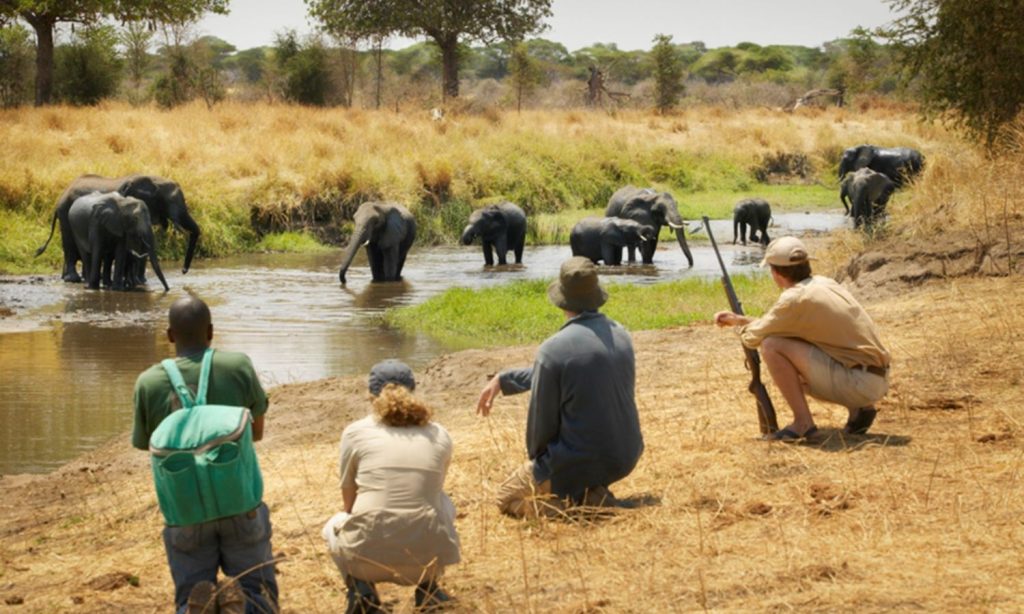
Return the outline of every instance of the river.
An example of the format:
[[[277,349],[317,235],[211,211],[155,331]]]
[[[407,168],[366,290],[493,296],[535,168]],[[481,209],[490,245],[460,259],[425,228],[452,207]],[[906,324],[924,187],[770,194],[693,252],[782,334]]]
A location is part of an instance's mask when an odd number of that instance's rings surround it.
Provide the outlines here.
[[[143,369],[174,353],[165,336],[167,308],[188,291],[204,299],[212,308],[215,332],[214,346],[244,352],[252,358],[264,386],[364,373],[381,358],[398,357],[418,369],[449,349],[427,336],[390,330],[380,325],[377,318],[387,307],[418,303],[453,286],[480,288],[517,279],[554,278],[561,262],[570,255],[568,246],[527,247],[523,264],[485,269],[479,246],[412,248],[400,282],[372,284],[362,251],[349,271],[348,287],[340,287],[337,278],[340,250],[314,255],[269,254],[196,261],[187,276],[169,262],[164,266],[171,292],[146,291],[122,292],[85,290],[81,285],[60,283],[58,276],[7,278],[0,285],[0,307],[16,312],[8,328],[41,323],[24,331],[0,334],[0,474],[47,472],[116,435],[126,438],[132,422],[132,394],[135,378]],[[708,244],[690,245],[696,262],[689,269],[677,244],[662,241],[652,266],[630,265],[602,271],[616,282],[652,283],[692,276],[718,276],[718,265]],[[771,235],[831,230],[845,223],[840,213],[777,213]],[[732,246],[730,221],[715,222],[713,228],[731,272],[754,271],[763,251],[757,246]]]

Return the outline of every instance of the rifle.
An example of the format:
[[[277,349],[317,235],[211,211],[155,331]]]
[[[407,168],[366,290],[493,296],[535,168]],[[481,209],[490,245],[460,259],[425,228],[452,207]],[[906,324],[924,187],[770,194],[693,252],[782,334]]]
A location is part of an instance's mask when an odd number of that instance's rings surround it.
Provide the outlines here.
[[[760,360],[758,350],[744,347],[746,368],[751,371],[751,380],[748,389],[756,398],[759,429],[762,434],[769,434],[778,430],[777,420],[773,404],[761,379]],[[722,283],[732,311],[739,315],[743,315],[742,305],[737,296],[733,287],[725,265],[711,230],[710,221],[707,216],[703,216],[703,223],[722,271]]]

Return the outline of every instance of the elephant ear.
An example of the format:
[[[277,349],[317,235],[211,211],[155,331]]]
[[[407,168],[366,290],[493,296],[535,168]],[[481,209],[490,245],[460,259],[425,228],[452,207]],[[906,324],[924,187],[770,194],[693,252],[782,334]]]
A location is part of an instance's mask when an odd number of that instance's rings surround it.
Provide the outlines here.
[[[867,167],[875,156],[875,148],[872,146],[865,146],[858,147],[855,165],[856,168],[862,168]]]
[[[152,177],[146,176],[133,176],[126,180],[121,186],[118,191],[124,196],[129,196],[137,198],[144,201],[148,201],[154,198],[157,194],[159,189]]]

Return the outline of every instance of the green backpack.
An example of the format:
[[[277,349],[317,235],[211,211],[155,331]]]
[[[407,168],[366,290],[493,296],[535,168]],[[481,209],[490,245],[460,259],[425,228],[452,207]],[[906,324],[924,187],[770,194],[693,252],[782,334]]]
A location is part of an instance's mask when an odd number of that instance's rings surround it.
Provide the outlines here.
[[[151,463],[159,505],[168,526],[186,526],[239,514],[256,508],[262,500],[263,483],[253,444],[250,412],[247,408],[206,404],[206,395],[214,350],[208,348],[203,357],[197,396],[193,398],[174,360],[168,359],[161,362],[184,408],[174,412],[161,421],[150,437]]]

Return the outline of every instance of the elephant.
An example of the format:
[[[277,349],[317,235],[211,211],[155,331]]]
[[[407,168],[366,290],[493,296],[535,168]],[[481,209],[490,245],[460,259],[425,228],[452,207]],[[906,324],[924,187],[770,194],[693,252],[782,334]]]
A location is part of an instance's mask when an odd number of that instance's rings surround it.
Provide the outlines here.
[[[770,240],[767,230],[771,217],[771,208],[769,203],[763,199],[752,198],[739,201],[734,208],[733,215],[733,221],[734,235],[733,244],[737,243],[737,235],[744,246],[747,242],[747,226],[750,225],[750,241],[759,243],[763,246],[767,246]]]
[[[851,214],[854,219],[854,226],[859,228],[862,224],[869,226],[884,213],[885,207],[889,199],[896,188],[896,184],[885,174],[866,168],[862,168],[844,178],[841,188],[841,195],[847,195],[850,200]]]
[[[83,264],[82,271],[89,288],[99,289],[101,279],[115,290],[126,290],[134,287],[135,278],[132,272],[134,265],[133,258],[149,258],[154,271],[167,291],[169,287],[159,264],[149,211],[144,202],[136,198],[123,196],[117,192],[95,192],[76,199],[68,210],[68,227]]]
[[[630,185],[620,189],[612,195],[606,209],[606,217],[616,217],[633,220],[641,224],[653,227],[655,235],[653,240],[643,242],[640,248],[643,264],[652,264],[660,232],[662,226],[669,225],[675,232],[677,240],[688,262],[689,266],[693,267],[693,258],[685,238],[685,230],[683,219],[679,213],[676,202],[670,194],[657,192],[652,189],[641,189]],[[628,247],[629,261],[635,261],[635,247]]]
[[[373,281],[376,282],[401,280],[401,273],[408,252],[415,239],[416,231],[415,219],[408,209],[396,203],[380,202],[366,202],[359,206],[354,215],[355,226],[348,245],[345,250],[339,276],[341,284],[346,284],[346,274],[358,248],[365,244]]]
[[[655,229],[649,225],[643,225],[633,220],[611,217],[588,217],[579,221],[572,229],[570,235],[570,243],[573,256],[585,256],[595,263],[602,261],[607,265],[617,266],[621,264],[623,247],[634,249],[642,244],[656,239]]]
[[[502,202],[476,210],[470,215],[468,223],[461,234],[461,243],[468,246],[479,236],[482,242],[485,266],[493,266],[494,262],[492,251],[496,252],[499,265],[507,265],[506,254],[510,249],[514,252],[516,264],[521,264],[526,234],[526,214],[520,207],[510,202]]]
[[[50,234],[44,245],[36,250],[36,256],[43,253],[51,240],[56,222],[60,222],[64,260],[62,279],[69,282],[82,281],[76,271],[76,264],[81,258],[68,226],[68,211],[77,198],[95,192],[118,192],[122,195],[136,198],[144,202],[148,209],[150,219],[166,230],[170,222],[189,236],[182,271],[183,275],[189,271],[201,230],[189,213],[182,190],[176,182],[159,177],[147,175],[133,175],[117,178],[107,178],[95,175],[84,175],[74,179],[57,201],[51,222]],[[135,274],[139,280],[143,279],[145,262],[143,259]]]
[[[845,150],[840,161],[838,175],[840,181],[847,174],[862,168],[868,168],[886,175],[899,188],[921,171],[924,161],[922,154],[918,151],[910,148],[882,148],[871,145],[860,145]]]

